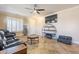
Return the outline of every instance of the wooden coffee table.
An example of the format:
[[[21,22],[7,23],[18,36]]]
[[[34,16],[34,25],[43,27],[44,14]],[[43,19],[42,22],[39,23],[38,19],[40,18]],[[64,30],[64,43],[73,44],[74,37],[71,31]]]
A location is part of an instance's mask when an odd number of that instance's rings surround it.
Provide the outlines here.
[[[33,41],[35,41],[39,42],[39,36],[37,35],[30,35],[28,36],[27,37],[27,41],[30,41],[30,44],[33,44]]]

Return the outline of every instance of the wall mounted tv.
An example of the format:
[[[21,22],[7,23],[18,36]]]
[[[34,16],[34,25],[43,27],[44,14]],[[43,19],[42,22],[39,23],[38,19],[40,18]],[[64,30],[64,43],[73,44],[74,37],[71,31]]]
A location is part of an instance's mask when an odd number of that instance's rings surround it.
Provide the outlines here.
[[[56,23],[57,21],[57,14],[53,14],[55,15],[52,15],[45,17],[45,23]]]

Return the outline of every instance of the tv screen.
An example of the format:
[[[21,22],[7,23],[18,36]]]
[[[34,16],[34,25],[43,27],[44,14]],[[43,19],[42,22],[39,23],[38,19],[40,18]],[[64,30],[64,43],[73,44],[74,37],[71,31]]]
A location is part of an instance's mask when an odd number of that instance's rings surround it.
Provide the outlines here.
[[[52,15],[45,17],[45,23],[56,23],[57,21],[57,14],[53,14],[55,15]]]

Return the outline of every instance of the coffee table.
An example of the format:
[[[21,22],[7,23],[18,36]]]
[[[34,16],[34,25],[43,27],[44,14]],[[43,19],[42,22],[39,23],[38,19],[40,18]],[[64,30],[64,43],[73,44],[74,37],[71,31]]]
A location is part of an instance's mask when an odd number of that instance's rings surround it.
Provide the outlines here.
[[[33,41],[35,41],[39,42],[39,36],[37,35],[33,35],[35,34],[27,36],[27,41],[30,41],[30,44],[33,44]]]

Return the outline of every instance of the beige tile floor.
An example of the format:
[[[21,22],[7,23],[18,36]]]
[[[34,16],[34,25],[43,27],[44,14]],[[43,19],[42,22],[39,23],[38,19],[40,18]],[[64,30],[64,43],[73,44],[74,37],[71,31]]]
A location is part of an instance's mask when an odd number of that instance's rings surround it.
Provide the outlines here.
[[[39,39],[39,43],[33,44],[31,45],[27,43],[27,53],[30,54],[78,54],[79,52],[79,45],[75,44],[71,45],[67,45],[56,41],[55,39],[49,39],[40,37]],[[27,40],[27,38],[25,37],[21,37],[23,40]]]
[[[56,40],[53,39],[53,40],[45,38],[40,38],[39,43],[35,45],[28,45],[28,51],[27,49],[28,54],[62,54],[66,53],[64,54],[68,53],[66,54],[73,53],[79,53],[79,45],[74,45],[76,44],[71,45],[67,45],[56,41]]]

